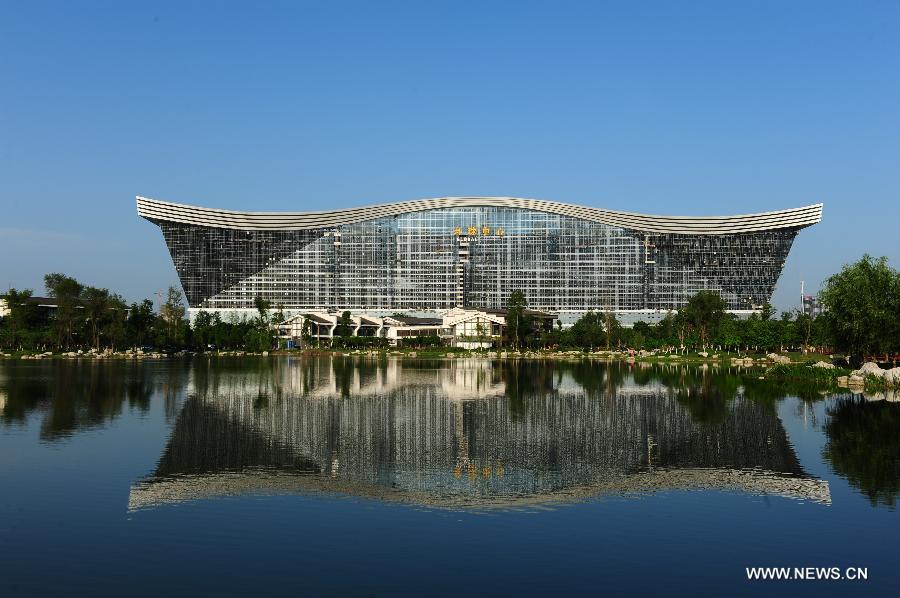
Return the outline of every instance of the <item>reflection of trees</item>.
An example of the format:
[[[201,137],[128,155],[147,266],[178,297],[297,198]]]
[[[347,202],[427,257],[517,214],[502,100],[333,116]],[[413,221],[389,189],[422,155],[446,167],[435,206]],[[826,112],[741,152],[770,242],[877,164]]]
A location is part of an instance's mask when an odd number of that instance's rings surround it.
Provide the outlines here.
[[[720,424],[730,413],[729,403],[735,398],[741,383],[741,378],[724,374],[709,374],[707,370],[701,370],[697,368],[682,368],[680,385],[675,391],[676,397],[681,404],[687,408],[696,422],[707,424]]]
[[[148,410],[155,385],[162,382],[149,364],[136,365],[111,360],[73,363],[11,364],[6,368],[3,386],[7,400],[2,411],[2,418],[5,424],[25,420],[31,412],[39,410],[45,413],[41,426],[41,439],[53,440],[70,435],[77,430],[97,427],[121,414],[124,406],[142,411]],[[168,369],[167,378],[161,380],[168,386],[183,388],[186,379],[184,365],[178,364]]]
[[[828,443],[823,451],[825,458],[829,460],[837,473],[847,478],[851,484],[861,490],[868,498],[873,506],[881,504],[893,507],[900,492],[900,412],[897,405],[883,401],[870,402],[858,397],[848,396],[839,399],[827,412],[829,419],[825,426]]]
[[[729,414],[728,400],[717,392],[704,392],[697,388],[690,388],[676,392],[676,397],[679,403],[689,411],[694,421],[705,424],[720,424]]]
[[[496,362],[501,378],[506,383],[506,395],[509,401],[511,411],[514,415],[523,414],[528,398],[542,397],[554,392],[555,386],[556,372],[552,363],[544,361],[522,360],[512,360]]]
[[[600,393],[615,394],[624,382],[628,373],[628,369],[624,363],[619,361],[611,362],[603,362],[583,360],[568,365],[573,379],[582,387],[588,396],[594,396]]]

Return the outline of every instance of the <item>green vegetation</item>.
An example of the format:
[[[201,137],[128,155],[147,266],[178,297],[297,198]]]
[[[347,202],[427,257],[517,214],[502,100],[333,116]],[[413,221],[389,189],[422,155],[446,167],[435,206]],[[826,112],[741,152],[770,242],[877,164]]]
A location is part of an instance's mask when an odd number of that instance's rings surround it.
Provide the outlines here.
[[[887,265],[886,257],[875,259],[865,254],[862,259],[853,264],[847,265],[839,272],[828,279],[820,295],[821,300],[827,311],[823,323],[827,325],[828,334],[836,346],[854,356],[860,357],[866,354],[900,353],[900,273]]]
[[[829,410],[825,430],[829,442],[822,453],[832,464],[837,473],[847,478],[852,485],[860,489],[868,498],[873,506],[882,505],[894,507],[900,491],[900,437],[897,432],[900,427],[900,412],[895,405],[882,401],[870,402],[858,397],[847,397],[841,399]]]
[[[272,314],[270,305],[259,298],[256,302],[258,315],[253,318],[224,322],[217,313],[200,312],[191,328],[186,318],[186,310],[181,292],[173,286],[169,288],[157,313],[150,299],[128,305],[118,294],[84,284],[64,274],[55,273],[45,276],[46,295],[56,304],[53,309],[42,307],[34,299],[34,291],[11,289],[0,297],[6,300],[10,314],[0,319],[0,348],[14,352],[94,350],[98,351],[142,347],[165,351],[220,349],[240,349],[252,351],[272,350],[276,345],[274,324],[282,319],[280,312]]]
[[[512,292],[507,304],[506,327],[507,345],[518,350],[528,341],[533,341],[534,333],[532,319],[526,315],[527,303],[527,299],[522,291],[517,290]]]
[[[867,255],[828,279],[820,297],[827,312],[814,319],[796,310],[774,317],[770,306],[744,320],[725,313],[726,304],[715,291],[699,291],[680,311],[667,314],[658,324],[639,322],[632,328],[623,328],[611,311],[588,312],[569,328],[544,330],[530,313],[524,292],[514,290],[508,301],[503,346],[518,350],[661,350],[704,355],[703,351],[721,353],[812,352],[826,348],[855,356],[900,353],[900,273],[888,266],[885,258],[874,259]],[[84,284],[63,274],[55,273],[45,276],[46,293],[57,303],[53,310],[41,308],[32,299],[33,291],[10,289],[4,296],[11,312],[0,320],[0,347],[8,351],[97,350],[149,346],[165,351],[214,349],[264,351],[277,347],[275,325],[283,320],[281,312],[262,299],[256,299],[256,317],[223,321],[218,314],[201,312],[189,327],[182,295],[175,287],[170,288],[156,313],[150,300],[128,305],[118,294]],[[330,348],[349,349],[386,349],[385,339],[354,337],[350,311],[341,313]],[[440,350],[443,341],[437,337],[404,338],[400,348]],[[304,344],[312,345],[311,322],[304,321]]]

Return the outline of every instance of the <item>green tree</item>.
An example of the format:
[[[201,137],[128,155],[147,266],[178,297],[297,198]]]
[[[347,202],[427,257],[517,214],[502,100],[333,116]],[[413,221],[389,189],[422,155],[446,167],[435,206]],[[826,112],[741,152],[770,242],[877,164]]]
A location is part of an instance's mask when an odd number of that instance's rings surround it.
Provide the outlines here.
[[[49,296],[55,298],[57,302],[57,307],[52,317],[56,331],[56,345],[60,348],[73,346],[75,331],[79,323],[78,312],[81,306],[80,299],[83,286],[75,279],[59,273],[51,273],[44,276],[45,287]]]
[[[683,318],[685,323],[699,335],[700,345],[705,348],[709,339],[715,336],[721,323],[726,316],[725,311],[727,304],[716,291],[701,290],[692,297],[679,313]]]
[[[185,340],[187,329],[185,318],[186,309],[184,305],[182,293],[175,286],[170,286],[167,293],[167,298],[160,309],[160,319],[162,320],[164,336],[163,337],[166,345],[173,348],[182,346]]]
[[[335,330],[334,334],[339,337],[343,338],[352,336],[353,330],[353,325],[351,313],[348,311],[344,311],[339,318]]]
[[[606,311],[602,313],[603,330],[606,343],[606,350],[610,349],[614,341],[618,341],[621,330],[621,326],[612,311]]]
[[[827,322],[830,334],[836,347],[858,358],[866,354],[899,351],[900,344],[900,273],[888,266],[886,257],[876,259],[866,254],[857,262],[844,266],[842,271],[828,278],[819,296],[828,314]]]
[[[506,317],[506,333],[513,348],[517,350],[521,347],[523,341],[533,334],[533,324],[530,317],[527,314],[527,299],[522,291],[517,290],[512,292],[507,302]]]
[[[110,295],[108,289],[102,289],[90,286],[86,286],[81,291],[81,297],[86,318],[90,328],[91,338],[91,344],[93,348],[99,350],[101,335],[105,322],[109,317],[108,311],[111,307]]]
[[[810,344],[812,340],[814,327],[813,326],[813,318],[808,314],[798,309],[795,314],[794,327],[794,338],[796,343],[801,346],[804,354],[808,352]]]
[[[21,291],[11,287],[1,298],[5,299],[9,313],[2,321],[0,328],[2,332],[2,346],[11,350],[34,349],[40,342],[43,335],[45,324],[42,320],[40,311],[32,301],[33,292],[29,288]]]
[[[146,299],[140,303],[133,303],[130,307],[128,316],[125,324],[127,341],[133,346],[138,347],[148,345],[151,341],[157,317],[154,311],[151,299]]]
[[[114,293],[109,295],[108,302],[108,308],[103,323],[102,334],[105,336],[110,347],[115,350],[119,347],[123,346],[128,342],[127,331],[128,307],[125,301],[120,295]]]
[[[262,298],[258,296],[254,298],[254,306],[257,310],[259,320],[268,323],[269,317],[269,311],[271,308],[271,302]]]
[[[733,316],[723,318],[720,324],[716,336],[713,338],[715,343],[722,346],[725,350],[729,350],[739,345],[741,341],[741,322]]]
[[[602,314],[589,311],[579,318],[573,325],[570,331],[573,343],[578,347],[587,350],[593,350],[594,347],[599,347],[604,341],[605,337]]]
[[[214,328],[214,318],[212,313],[202,310],[195,315],[192,324],[192,338],[195,348],[205,351],[211,347],[214,343],[213,339],[215,331]],[[217,311],[214,315],[218,316]]]

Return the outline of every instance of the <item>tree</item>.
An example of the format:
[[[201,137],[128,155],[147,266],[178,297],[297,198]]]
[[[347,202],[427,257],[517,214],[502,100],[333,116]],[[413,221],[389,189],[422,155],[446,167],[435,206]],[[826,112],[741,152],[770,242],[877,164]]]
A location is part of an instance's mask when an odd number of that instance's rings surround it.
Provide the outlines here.
[[[163,323],[165,344],[171,347],[180,346],[185,339],[186,327],[185,317],[186,309],[183,303],[183,297],[181,291],[171,285],[168,290],[166,302],[160,307],[160,317]]]
[[[44,276],[45,287],[49,296],[56,299],[57,305],[53,318],[56,330],[56,343],[59,348],[72,346],[77,322],[77,315],[76,311],[80,306],[80,297],[83,286],[73,278],[59,273],[51,273]]]
[[[352,336],[353,330],[353,326],[351,314],[349,311],[344,311],[339,318],[335,330],[335,335],[339,337],[347,337]]]
[[[740,333],[741,329],[741,323],[733,316],[723,318],[719,326],[714,342],[722,346],[727,350],[731,348],[739,346],[741,339]]]
[[[149,344],[152,337],[154,327],[157,317],[154,312],[152,300],[146,299],[140,303],[133,303],[130,307],[128,316],[125,325],[126,331],[125,335],[130,345],[140,347]]]
[[[39,311],[31,300],[33,293],[29,288],[21,291],[11,288],[7,293],[1,296],[6,302],[9,313],[6,317],[2,318],[2,345],[10,350],[17,349],[32,348],[38,343],[43,332],[43,328]]]
[[[613,340],[617,340],[620,332],[620,326],[612,311],[604,311],[602,317],[604,334],[606,341],[606,348],[608,351],[611,347]]]
[[[258,312],[258,316],[260,321],[264,321],[268,323],[269,318],[268,313],[271,307],[271,302],[270,302],[258,296],[254,298],[254,306]]]
[[[588,349],[592,350],[603,342],[605,336],[603,324],[603,317],[601,314],[589,311],[578,319],[573,325],[570,332],[573,341],[575,345],[583,349]]]
[[[805,355],[809,350],[809,346],[812,338],[813,328],[813,318],[808,314],[801,310],[797,310],[795,315],[794,328],[796,339],[802,347],[802,351]]]
[[[522,341],[529,337],[533,332],[531,318],[527,316],[526,312],[527,306],[527,299],[522,291],[517,290],[512,292],[507,302],[506,325],[506,331],[507,335],[511,341],[513,348],[517,350],[520,348]]]
[[[857,262],[844,266],[840,272],[828,278],[820,294],[820,299],[828,315],[827,321],[830,334],[836,347],[847,351],[856,361],[865,354],[899,351],[900,344],[900,273],[888,266],[886,257],[874,258],[866,254]]]
[[[195,316],[192,323],[192,338],[194,346],[199,349],[205,351],[213,344],[214,326],[214,321],[213,314],[207,311],[201,310]]]
[[[312,319],[308,313],[304,317],[302,325],[302,339],[305,345],[311,344],[313,337],[312,333],[313,327],[313,323]],[[318,334],[316,338],[318,345]]]
[[[108,296],[108,309],[105,317],[103,321],[103,335],[107,338],[110,348],[114,350],[128,342],[127,332],[128,307],[125,301],[120,295],[114,293]]]
[[[705,348],[709,339],[715,336],[721,323],[725,317],[725,311],[727,304],[716,291],[701,290],[693,296],[679,313],[687,324],[699,334],[700,345]]]
[[[259,315],[250,323],[252,324],[245,334],[244,343],[247,350],[260,352],[272,349],[275,341],[275,331],[269,313],[271,306],[270,302],[260,297],[256,297],[253,301]]]
[[[81,298],[83,302],[84,311],[90,326],[91,336],[91,343],[94,349],[99,350],[101,333],[104,326],[104,320],[108,318],[107,312],[110,308],[110,295],[108,290],[87,286],[82,289],[81,294]]]

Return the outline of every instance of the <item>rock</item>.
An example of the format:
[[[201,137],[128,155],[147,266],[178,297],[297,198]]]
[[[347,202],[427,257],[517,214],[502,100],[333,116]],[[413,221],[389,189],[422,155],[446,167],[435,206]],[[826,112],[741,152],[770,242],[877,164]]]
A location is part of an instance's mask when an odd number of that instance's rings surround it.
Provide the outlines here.
[[[900,367],[896,367],[889,370],[884,370],[883,378],[886,384],[896,388],[900,388]]]
[[[860,386],[864,385],[864,377],[854,373],[854,374],[850,375],[848,379],[848,386]]]
[[[698,356],[705,358],[709,356],[709,353],[704,351],[700,351],[702,352],[698,352]]]
[[[877,363],[871,362],[866,362],[857,370],[853,373],[862,377],[864,377],[867,375],[872,375],[883,379],[885,373],[889,370],[884,370],[879,367]]]
[[[900,367],[896,367],[891,369],[882,369],[875,363],[871,362],[867,362],[859,369],[854,371],[851,377],[856,376],[864,379],[867,376],[873,376],[882,379],[887,386],[896,387],[900,387]]]
[[[263,351],[262,353],[262,357],[263,355],[264,357],[269,355],[269,352],[267,351]]]
[[[836,367],[832,364],[827,362],[821,361],[819,361],[815,363],[810,367],[819,368],[829,369],[833,369]]]
[[[770,353],[765,357],[770,360],[777,364],[790,364],[791,362],[790,357],[780,355],[775,353]]]

